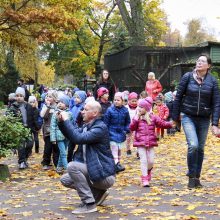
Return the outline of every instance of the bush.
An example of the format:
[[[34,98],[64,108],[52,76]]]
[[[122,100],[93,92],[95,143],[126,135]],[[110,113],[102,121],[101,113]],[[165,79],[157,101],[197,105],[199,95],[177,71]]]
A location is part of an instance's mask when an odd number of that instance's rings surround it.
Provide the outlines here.
[[[5,157],[9,154],[12,149],[17,149],[22,144],[24,140],[30,136],[30,129],[24,127],[22,123],[19,121],[20,119],[13,117],[9,115],[7,116],[0,115],[0,158]]]

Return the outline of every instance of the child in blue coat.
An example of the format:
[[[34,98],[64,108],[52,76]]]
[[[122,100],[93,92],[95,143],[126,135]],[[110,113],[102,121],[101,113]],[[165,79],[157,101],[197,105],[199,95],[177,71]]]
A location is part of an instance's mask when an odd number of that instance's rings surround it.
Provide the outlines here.
[[[112,152],[114,158],[116,171],[117,173],[125,170],[125,167],[120,164],[121,150],[123,143],[126,139],[126,134],[130,132],[129,127],[130,122],[130,118],[128,110],[123,104],[123,93],[119,92],[117,92],[114,97],[113,105],[107,109],[107,111],[105,115],[104,120],[108,127],[109,131],[110,141],[110,145]]]
[[[57,167],[56,169],[57,173],[61,174],[62,173],[67,169],[67,163],[68,165],[67,158],[67,150],[69,142],[65,137],[60,130],[58,126],[58,121],[56,116],[57,112],[61,111],[65,111],[69,113],[69,119],[72,120],[72,117],[70,112],[68,108],[69,106],[69,100],[70,100],[69,96],[68,96],[64,94],[60,94],[58,97],[58,100],[57,109],[53,114],[51,121],[50,128],[50,140],[53,144],[57,144],[59,149],[59,157]]]

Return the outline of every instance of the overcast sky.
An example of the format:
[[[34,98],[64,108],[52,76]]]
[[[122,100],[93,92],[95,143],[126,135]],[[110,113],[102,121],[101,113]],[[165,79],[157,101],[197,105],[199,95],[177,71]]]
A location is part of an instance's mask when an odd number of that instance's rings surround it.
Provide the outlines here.
[[[184,25],[185,22],[193,18],[203,18],[203,23],[205,28],[208,28],[213,31],[218,39],[219,41],[220,39],[220,0],[163,0],[162,8],[164,9],[168,16],[168,20],[171,24],[172,31],[176,28],[180,30],[182,35],[186,35],[186,25]]]

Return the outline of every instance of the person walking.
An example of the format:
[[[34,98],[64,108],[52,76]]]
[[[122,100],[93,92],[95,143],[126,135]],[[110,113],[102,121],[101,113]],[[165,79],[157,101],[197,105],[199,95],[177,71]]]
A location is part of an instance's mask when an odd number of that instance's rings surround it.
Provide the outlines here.
[[[108,108],[104,118],[104,122],[105,122],[109,130],[110,142],[110,144],[113,156],[115,161],[116,171],[117,173],[125,170],[125,167],[121,165],[120,161],[121,159],[121,152],[122,146],[123,146],[126,139],[126,134],[130,133],[129,126],[130,122],[130,118],[128,110],[123,104],[123,93],[121,92],[117,92],[114,97],[114,101],[112,106]]]
[[[219,90],[217,81],[210,73],[211,63],[211,59],[206,55],[200,55],[196,61],[196,66],[194,70],[183,75],[177,89],[177,93],[173,105],[172,119],[176,121],[178,120],[180,115],[181,115],[182,126],[185,133],[187,144],[188,145],[187,160],[188,170],[187,175],[189,178],[188,187],[189,189],[202,187],[200,180],[201,173],[204,155],[204,148],[206,141],[211,119],[212,130],[214,134],[217,133],[219,116],[220,100]]]
[[[69,140],[78,145],[78,148],[73,157],[73,161],[68,164],[67,169],[67,173],[62,176],[60,180],[63,185],[76,190],[82,202],[72,213],[75,214],[83,214],[97,211],[97,206],[102,204],[110,192],[107,190],[115,183],[115,169],[114,162],[109,143],[110,142],[109,138],[108,129],[104,122],[101,119],[101,114],[102,110],[100,104],[96,101],[91,101],[86,104],[82,113],[84,124],[83,128],[78,128],[76,124],[74,126],[68,118],[68,114],[65,112],[58,113],[59,127],[61,131]]]
[[[141,174],[141,182],[143,187],[149,187],[152,176],[152,171],[154,163],[154,147],[158,146],[157,140],[155,132],[155,127],[166,128],[170,128],[174,125],[170,122],[168,122],[163,120],[158,116],[154,115],[151,111],[153,100],[151,97],[147,97],[147,98],[138,100],[138,104],[137,113],[132,120],[130,125],[130,129],[131,131],[135,131],[135,134],[133,146],[137,147],[140,158]]]

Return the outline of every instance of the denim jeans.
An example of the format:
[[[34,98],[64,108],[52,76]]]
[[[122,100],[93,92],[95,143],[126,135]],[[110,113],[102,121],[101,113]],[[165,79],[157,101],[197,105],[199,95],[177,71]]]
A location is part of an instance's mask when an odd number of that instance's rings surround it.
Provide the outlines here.
[[[188,176],[191,177],[195,177],[199,178],[201,172],[204,155],[204,148],[207,137],[208,132],[210,123],[210,118],[204,117],[199,117],[183,114],[182,119],[182,124],[185,134],[187,142],[188,148],[187,158],[188,168]]]
[[[67,163],[68,165],[67,158],[67,152],[68,142],[70,141],[64,140],[63,141],[59,141],[57,142],[59,150],[59,158],[58,162],[57,167],[63,167],[63,168],[67,169]]]

